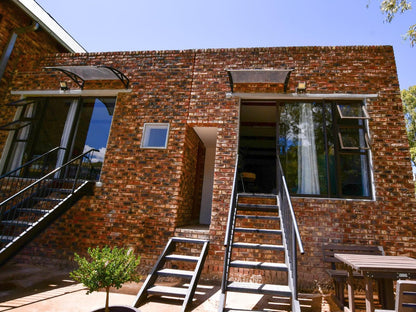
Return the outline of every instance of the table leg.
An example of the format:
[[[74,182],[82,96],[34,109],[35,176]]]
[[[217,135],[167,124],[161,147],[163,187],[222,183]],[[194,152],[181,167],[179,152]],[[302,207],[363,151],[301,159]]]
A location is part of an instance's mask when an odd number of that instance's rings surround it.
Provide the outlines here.
[[[383,309],[395,310],[395,302],[393,286],[393,279],[383,278],[379,280],[379,287],[381,287],[381,292],[380,290],[381,297],[380,299]]]
[[[348,312],[355,312],[354,290],[354,282],[353,271],[351,267],[348,267],[348,277],[347,281],[348,289],[348,302],[349,306],[347,309],[345,306],[344,310]]]
[[[374,305],[373,288],[372,279],[368,277],[368,276],[364,274],[365,290],[366,312],[374,312]]]

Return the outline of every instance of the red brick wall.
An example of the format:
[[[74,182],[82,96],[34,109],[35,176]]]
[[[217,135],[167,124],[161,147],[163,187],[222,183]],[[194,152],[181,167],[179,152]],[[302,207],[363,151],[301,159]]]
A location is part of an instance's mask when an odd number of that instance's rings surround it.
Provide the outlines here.
[[[23,34],[19,34],[15,43],[13,51],[10,56],[6,69],[0,83],[0,112],[0,126],[14,116],[16,109],[3,105],[9,102],[8,94],[10,90],[10,86],[13,75],[16,68],[19,64],[22,57],[30,55],[36,58],[42,54],[67,51],[54,39],[42,29],[36,31]],[[0,52],[3,53],[11,37],[14,30],[20,28],[32,25],[32,19],[28,16],[11,1],[7,0],[5,1],[0,1]],[[2,146],[7,138],[7,132],[0,130],[0,146]]]
[[[184,165],[182,171],[182,176],[180,188],[180,197],[183,201],[179,203],[176,226],[180,226],[199,223],[199,214],[195,216],[195,205],[199,205],[201,201],[202,184],[201,177],[202,177],[200,165],[203,164],[203,157],[201,158],[205,153],[202,141],[191,127],[187,126],[186,133],[183,157],[183,161]],[[202,145],[203,152],[200,151]]]
[[[209,230],[211,245],[204,273],[204,277],[221,278],[224,250],[223,243],[233,179],[238,140],[239,98],[227,97],[230,87],[226,69],[293,68],[287,92],[294,92],[298,81],[306,81],[308,93],[345,93],[378,94],[377,98],[368,102],[370,134],[372,142],[372,160],[376,200],[355,200],[294,198],[293,202],[306,252],[299,260],[299,278],[302,286],[308,287],[327,282],[322,255],[322,245],[326,243],[382,244],[388,254],[405,254],[415,257],[416,231],[414,225],[416,214],[411,168],[393,51],[389,46],[366,47],[310,47],[226,49],[179,51],[101,53],[75,55],[61,54],[29,59],[22,63],[12,86],[14,90],[57,89],[57,83],[62,76],[42,70],[43,66],[78,64],[110,64],[125,73],[131,80],[131,92],[120,94],[117,100],[102,176],[103,187],[95,189],[94,196],[82,199],[28,247],[23,254],[49,257],[62,261],[70,259],[73,252],[81,252],[97,244],[132,246],[142,255],[143,266],[151,266],[178,225],[184,221],[183,208],[188,207],[187,192],[181,185],[193,175],[186,170],[191,161],[188,157],[190,127],[217,127],[217,136],[212,208],[212,220]],[[144,122],[170,122],[169,147],[163,150],[140,149],[140,143]],[[106,87],[105,81],[93,87]]]

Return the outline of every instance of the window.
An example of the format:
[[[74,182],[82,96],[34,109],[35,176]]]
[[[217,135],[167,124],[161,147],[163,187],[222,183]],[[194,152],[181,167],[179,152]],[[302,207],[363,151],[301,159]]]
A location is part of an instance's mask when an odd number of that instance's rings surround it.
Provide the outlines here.
[[[369,157],[370,142],[367,131],[367,122],[369,118],[362,101],[340,101],[324,102],[292,102],[282,103],[279,107],[279,154],[290,192],[294,195],[305,196],[333,197],[344,198],[371,198],[370,184]]]
[[[3,172],[7,172],[59,146],[65,148],[65,153],[62,149],[57,156],[49,157],[47,165],[52,169],[92,148],[99,150],[93,154],[92,162],[97,174],[97,180],[104,159],[116,98],[112,97],[95,98],[91,97],[79,98],[71,98],[67,97],[57,98],[49,97],[45,98],[27,99],[21,107],[17,120],[8,126],[7,130],[14,130],[10,135],[11,144],[3,165]]]
[[[141,146],[143,148],[156,148],[163,149],[167,147],[169,124],[165,123],[147,123],[144,125],[143,136]]]

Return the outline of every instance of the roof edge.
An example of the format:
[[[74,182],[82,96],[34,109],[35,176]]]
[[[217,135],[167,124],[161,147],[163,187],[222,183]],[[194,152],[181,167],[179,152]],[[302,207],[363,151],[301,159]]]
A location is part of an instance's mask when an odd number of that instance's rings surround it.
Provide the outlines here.
[[[87,52],[66,30],[34,0],[12,0],[16,5],[37,22],[38,22],[41,27],[51,35],[70,52],[75,53],[85,53]]]

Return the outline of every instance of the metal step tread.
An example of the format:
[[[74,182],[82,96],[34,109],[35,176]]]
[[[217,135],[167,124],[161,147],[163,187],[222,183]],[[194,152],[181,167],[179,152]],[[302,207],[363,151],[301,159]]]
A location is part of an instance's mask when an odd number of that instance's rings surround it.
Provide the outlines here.
[[[262,198],[275,199],[277,196],[274,194],[255,193],[238,193],[238,197],[245,198]]]
[[[155,285],[146,290],[148,294],[159,295],[166,295],[181,296],[185,297],[186,296],[188,292],[188,288],[172,287],[169,286]]]
[[[259,233],[272,234],[276,234],[280,235],[282,234],[282,230],[266,229],[248,228],[235,228],[235,232],[239,232],[254,233]]]
[[[237,205],[237,209],[241,211],[263,211],[261,212],[268,211],[278,211],[278,205],[274,204],[254,204],[242,203],[238,203]]]
[[[165,268],[158,271],[157,272],[158,275],[161,276],[172,276],[186,278],[192,278],[194,273],[194,271],[183,270],[175,269],[171,269]]]
[[[0,241],[3,242],[7,243],[12,241],[17,237],[13,236],[9,236],[3,235],[4,236],[0,236]]]
[[[165,258],[172,261],[174,260],[179,261],[196,262],[199,260],[199,257],[195,256],[182,255],[178,254],[172,254],[165,256]]]
[[[65,200],[62,198],[46,197],[33,197],[34,200],[39,201],[47,201],[51,202],[56,201],[61,201]]]
[[[287,265],[283,263],[259,262],[261,261],[250,261],[234,260],[230,262],[230,267],[237,267],[241,268],[258,269],[268,270],[281,271],[287,271],[288,269]]]
[[[192,243],[203,244],[208,242],[208,240],[195,239],[183,237],[171,237],[172,241],[177,242],[188,243]]]
[[[264,312],[264,310],[255,310],[239,309],[229,308],[225,308],[224,307],[223,312]]]
[[[34,224],[33,222],[24,221],[16,220],[5,220],[1,221],[3,224],[10,225],[23,226],[28,227]]]
[[[239,292],[248,293],[267,294],[276,295],[287,297],[291,297],[291,292],[289,286],[285,285],[268,284],[250,283],[235,282],[231,282],[227,287],[227,291]]]
[[[233,248],[238,248],[255,249],[272,250],[283,251],[285,250],[283,245],[262,244],[252,243],[233,243]]]
[[[30,208],[17,208],[17,211],[22,212],[38,214],[45,214],[51,211],[49,210],[42,209]]]
[[[243,219],[248,219],[265,220],[274,220],[279,221],[280,219],[280,217],[278,216],[267,216],[249,215],[244,215],[238,214],[237,213],[236,218]]]
[[[72,193],[72,189],[60,188],[49,188],[48,190],[52,192],[57,192],[65,194],[69,194]]]

